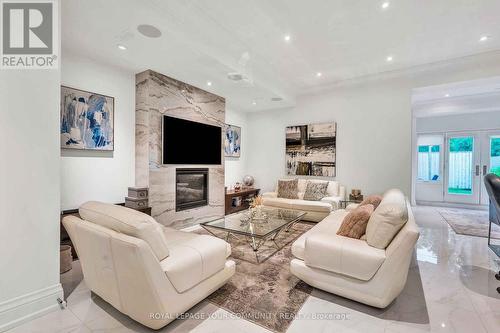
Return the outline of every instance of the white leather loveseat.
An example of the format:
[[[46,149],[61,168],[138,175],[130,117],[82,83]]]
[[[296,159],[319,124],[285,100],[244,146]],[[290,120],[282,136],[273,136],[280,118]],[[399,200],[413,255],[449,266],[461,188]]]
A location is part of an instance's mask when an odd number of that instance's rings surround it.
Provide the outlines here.
[[[291,272],[300,279],[317,288],[363,303],[380,308],[388,306],[400,293],[405,285],[414,247],[419,236],[419,232],[412,213],[410,205],[400,190],[390,190],[385,193],[382,201],[372,215],[378,212],[383,222],[378,228],[392,228],[394,222],[407,221],[385,249],[370,246],[366,240],[344,237],[336,234],[347,212],[343,209],[335,211],[330,215],[296,240],[292,246],[292,253],[295,258],[291,260]],[[371,229],[369,221],[367,227],[366,236],[368,240],[372,237],[377,239],[376,230]]]
[[[152,217],[134,210],[119,206],[96,202],[89,202],[82,205],[79,210],[81,218],[70,216],[64,218],[63,223],[71,238],[80,259],[86,284],[91,290],[124,314],[152,329],[158,329],[164,326],[205,298],[227,282],[235,272],[235,263],[227,258],[231,252],[230,246],[224,241],[215,237],[188,233],[165,227],[156,222]]]
[[[315,182],[325,182],[325,180],[305,179],[298,179],[298,199],[294,199],[278,198],[276,189],[275,192],[268,192],[263,194],[263,205],[266,206],[281,208],[286,209],[303,211],[307,213],[302,219],[307,221],[318,222],[322,220],[331,213],[331,211],[339,208],[340,203],[345,197],[345,187],[340,185],[337,181],[328,181],[327,196],[318,201],[303,200],[304,195],[308,181]]]

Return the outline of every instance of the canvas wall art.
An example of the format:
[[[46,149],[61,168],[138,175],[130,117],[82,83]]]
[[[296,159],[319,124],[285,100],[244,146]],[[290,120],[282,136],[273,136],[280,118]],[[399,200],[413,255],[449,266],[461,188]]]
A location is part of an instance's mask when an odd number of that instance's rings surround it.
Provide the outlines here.
[[[286,128],[286,169],[288,175],[301,175],[331,177],[336,176],[336,122],[325,123],[294,126],[290,126]]]
[[[114,150],[114,98],[107,96],[64,86],[61,86],[61,126],[60,130],[61,148],[68,149],[102,150],[106,151],[110,151]]]
[[[230,125],[226,125],[225,134],[224,145],[225,157],[240,157],[241,151],[241,128],[237,126]]]

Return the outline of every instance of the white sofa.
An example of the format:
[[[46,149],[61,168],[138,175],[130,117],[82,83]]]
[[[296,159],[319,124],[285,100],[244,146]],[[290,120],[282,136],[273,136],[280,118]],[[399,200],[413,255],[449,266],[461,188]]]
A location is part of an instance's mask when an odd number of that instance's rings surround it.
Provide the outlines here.
[[[85,282],[90,289],[118,310],[151,329],[158,329],[164,326],[205,298],[227,282],[235,272],[235,263],[227,258],[231,252],[230,245],[224,241],[215,237],[184,232],[162,226],[149,216],[129,208],[96,202],[89,202],[82,205],[79,210],[81,218],[70,216],[64,218],[63,223],[75,246],[82,266]]]
[[[295,258],[291,261],[291,273],[310,285],[323,290],[379,308],[385,308],[399,295],[405,285],[414,247],[419,236],[419,232],[412,213],[410,205],[402,192],[398,190],[391,190],[385,193],[381,203],[371,216],[381,209],[387,218],[396,218],[407,221],[385,249],[370,246],[366,240],[343,237],[336,234],[347,212],[343,209],[332,212],[330,215],[296,240],[292,246],[292,253]],[[392,213],[399,211],[405,213],[398,216]],[[369,231],[367,227],[367,236]]]
[[[307,214],[302,219],[306,221],[318,222],[322,220],[331,213],[331,211],[339,208],[339,202],[345,198],[345,187],[340,185],[337,181],[328,181],[327,196],[318,201],[303,200],[304,194],[306,189],[307,181],[316,182],[325,182],[325,180],[305,179],[298,179],[298,199],[277,198],[277,189],[273,192],[268,192],[263,194],[263,205],[273,207],[295,210],[305,211]]]

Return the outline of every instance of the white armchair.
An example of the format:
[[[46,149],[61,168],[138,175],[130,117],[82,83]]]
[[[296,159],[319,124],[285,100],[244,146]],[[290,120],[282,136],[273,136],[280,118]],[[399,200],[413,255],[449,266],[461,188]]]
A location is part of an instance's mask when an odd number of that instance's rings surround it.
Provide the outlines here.
[[[79,211],[81,218],[70,216],[64,218],[63,223],[71,238],[80,259],[85,281],[90,289],[118,310],[144,325],[153,329],[161,328],[202,300],[227,282],[235,272],[235,263],[227,258],[231,252],[229,244],[215,237],[178,231],[161,225],[148,215],[124,207],[96,202],[89,202],[82,205]]]

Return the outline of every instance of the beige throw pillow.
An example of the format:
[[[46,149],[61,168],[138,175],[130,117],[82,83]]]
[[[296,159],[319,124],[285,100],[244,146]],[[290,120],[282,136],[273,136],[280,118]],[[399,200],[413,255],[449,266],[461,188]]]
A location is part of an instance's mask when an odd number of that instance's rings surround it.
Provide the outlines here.
[[[306,187],[306,189],[304,195],[304,200],[312,201],[316,201],[320,200],[326,196],[327,189],[328,185],[328,182],[312,182],[308,181]]]
[[[360,206],[355,209],[351,211],[345,216],[343,221],[340,227],[337,232],[337,235],[353,238],[359,239],[365,234],[368,221],[369,221],[370,217],[374,210],[374,206],[370,204],[365,204],[367,205]]]
[[[360,203],[360,207],[361,205],[372,204],[376,210],[382,200],[382,196],[380,195],[371,195],[367,197]]]
[[[278,186],[277,197],[280,198],[294,199],[298,199],[298,179],[295,179],[291,180],[278,180]]]
[[[391,242],[395,236],[408,220],[407,202],[404,195],[400,190],[394,189],[386,192],[380,204],[370,217],[366,230],[367,242],[369,245],[380,249],[385,249]]]

